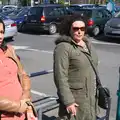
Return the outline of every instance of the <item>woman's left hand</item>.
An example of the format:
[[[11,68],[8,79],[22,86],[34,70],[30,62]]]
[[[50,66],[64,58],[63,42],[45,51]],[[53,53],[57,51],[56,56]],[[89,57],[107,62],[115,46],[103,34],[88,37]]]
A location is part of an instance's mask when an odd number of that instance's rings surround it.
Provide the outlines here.
[[[27,120],[38,120],[37,117],[34,116],[31,106],[29,106],[27,112]]]

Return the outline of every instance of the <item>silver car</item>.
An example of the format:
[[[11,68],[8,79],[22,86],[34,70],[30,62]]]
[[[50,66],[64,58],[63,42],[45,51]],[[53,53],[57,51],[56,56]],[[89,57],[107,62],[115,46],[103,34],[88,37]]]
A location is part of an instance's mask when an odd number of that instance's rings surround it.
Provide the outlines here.
[[[104,35],[107,37],[120,38],[120,12],[117,13],[117,14],[108,21],[107,22],[105,25],[104,31]]]
[[[12,38],[17,35],[17,31],[18,33],[17,28],[17,27],[16,23],[12,20],[8,18],[5,16],[3,15],[5,14],[0,13],[0,19],[2,19],[5,25],[5,32],[4,37],[7,38]]]

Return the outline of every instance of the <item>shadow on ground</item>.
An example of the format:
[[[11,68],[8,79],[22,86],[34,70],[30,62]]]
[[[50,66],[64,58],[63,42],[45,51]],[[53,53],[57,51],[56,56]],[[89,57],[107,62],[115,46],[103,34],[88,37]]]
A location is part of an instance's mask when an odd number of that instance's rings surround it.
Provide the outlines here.
[[[23,31],[19,33],[25,34],[38,35],[49,35],[49,33],[47,32],[33,31],[31,31],[25,30],[27,31]]]
[[[93,38],[99,41],[107,42],[120,44],[120,38],[109,38],[104,36],[104,34],[100,34],[97,36]]]
[[[46,115],[43,114],[42,116],[42,120],[56,120],[56,117],[54,116],[50,116],[50,117]]]

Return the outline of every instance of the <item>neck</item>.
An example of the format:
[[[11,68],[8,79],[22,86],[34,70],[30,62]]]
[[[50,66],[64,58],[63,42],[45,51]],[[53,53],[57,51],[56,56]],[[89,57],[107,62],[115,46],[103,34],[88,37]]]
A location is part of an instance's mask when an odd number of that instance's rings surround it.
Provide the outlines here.
[[[77,44],[82,47],[86,46],[85,45],[85,42],[82,40],[80,40]]]

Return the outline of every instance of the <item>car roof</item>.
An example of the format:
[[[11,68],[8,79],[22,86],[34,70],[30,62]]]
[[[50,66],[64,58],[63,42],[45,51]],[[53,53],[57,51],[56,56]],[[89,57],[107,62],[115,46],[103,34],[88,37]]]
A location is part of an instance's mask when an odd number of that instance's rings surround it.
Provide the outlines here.
[[[82,8],[79,10],[102,10],[106,8],[103,7],[95,7],[91,8]]]
[[[41,5],[37,5],[33,7],[52,7],[56,6],[57,7],[62,6],[64,5],[56,4],[39,4]]]
[[[69,6],[81,6],[79,7],[84,6],[90,6],[91,5],[92,6],[96,4],[72,4]]]

